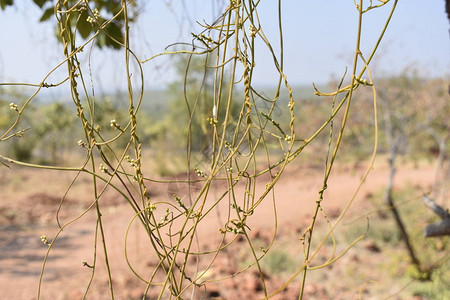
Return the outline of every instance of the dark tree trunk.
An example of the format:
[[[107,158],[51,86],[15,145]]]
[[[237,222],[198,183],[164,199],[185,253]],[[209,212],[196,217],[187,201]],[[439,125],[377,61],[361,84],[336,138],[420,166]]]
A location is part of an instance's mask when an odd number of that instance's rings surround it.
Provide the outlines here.
[[[409,236],[407,232],[398,210],[394,202],[392,194],[394,177],[396,172],[395,165],[395,159],[397,155],[395,150],[390,150],[389,159],[388,158],[389,166],[389,178],[385,193],[385,201],[392,213],[397,227],[401,234],[401,238],[404,242],[411,260],[413,264],[417,267],[418,270],[422,270],[420,262],[416,255],[413,247],[410,241]]]
[[[446,0],[446,8],[447,16],[450,22],[450,0]]]

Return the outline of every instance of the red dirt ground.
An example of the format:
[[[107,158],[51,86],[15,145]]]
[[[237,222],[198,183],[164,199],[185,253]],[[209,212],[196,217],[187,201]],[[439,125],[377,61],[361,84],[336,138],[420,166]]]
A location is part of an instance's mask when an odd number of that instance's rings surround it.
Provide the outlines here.
[[[0,167],[0,183],[2,187],[0,205],[0,299],[37,299],[38,281],[47,247],[39,240],[42,233],[51,238],[57,231],[55,224],[55,213],[62,195],[73,175],[17,168],[10,170]],[[66,228],[61,234],[47,262],[41,293],[41,299],[81,299],[90,278],[92,270],[82,265],[83,260],[92,264],[94,241],[95,219],[94,212],[89,211],[86,216]],[[275,198],[278,217],[278,240],[294,244],[300,249],[299,238],[310,221],[322,182],[323,174],[321,169],[299,168],[286,171],[275,187]],[[109,192],[104,196],[105,205],[102,212],[115,288],[116,299],[141,299],[145,285],[135,279],[124,260],[124,234],[133,213],[126,203],[121,203],[120,198]],[[333,171],[322,207],[331,219],[337,217],[351,198],[365,171],[363,167],[339,167]],[[375,251],[363,250],[357,254],[349,252],[338,266],[330,268],[329,279],[335,283],[315,282],[313,276],[307,283],[304,299],[358,299],[359,286],[345,287],[345,280],[332,279],[339,266],[361,258],[361,254],[372,255],[375,260],[379,259]],[[258,272],[250,271],[236,278],[217,283],[207,283],[207,299],[259,299],[262,295]],[[367,199],[368,195],[380,193],[387,181],[387,168],[381,164],[374,168],[348,212],[347,218],[361,216],[374,208]],[[398,188],[411,184],[419,187],[424,192],[429,191],[434,179],[434,166],[424,165],[417,168],[406,166],[399,168],[394,185]],[[274,227],[273,204],[269,197],[258,209],[249,221],[252,237],[269,241]],[[63,221],[77,215],[90,204],[89,193],[86,187],[87,182],[81,178],[74,186],[60,214]],[[133,225],[129,243],[131,263],[139,269],[154,262],[145,244],[139,237],[142,233]],[[220,237],[218,229],[223,227],[222,216],[209,219],[199,229],[200,248],[215,248]],[[110,299],[104,264],[99,265],[88,299]],[[235,253],[231,250],[218,258],[209,273],[231,273],[237,270]],[[295,299],[299,284],[298,278],[287,290],[272,299]],[[271,291],[281,286],[287,277],[268,275],[267,287]],[[172,191],[155,191],[153,200],[167,198]],[[384,298],[401,286],[394,283],[389,287],[385,287]],[[375,295],[367,295],[362,299],[380,299]],[[264,189],[264,181],[257,185],[257,191]],[[197,299],[205,295],[197,291]],[[150,292],[148,300],[156,296]],[[371,245],[362,244],[367,250]],[[102,253],[97,260],[101,261]]]

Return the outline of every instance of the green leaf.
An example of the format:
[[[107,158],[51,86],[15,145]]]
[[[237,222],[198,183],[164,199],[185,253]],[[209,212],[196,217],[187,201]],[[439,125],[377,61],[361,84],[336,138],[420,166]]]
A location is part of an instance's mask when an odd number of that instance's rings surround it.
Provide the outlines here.
[[[97,45],[101,48],[104,46],[110,47],[116,49],[121,49],[121,45],[117,43],[123,43],[124,38],[123,34],[121,30],[121,23],[117,21],[118,22],[113,22],[108,25],[104,30],[104,32],[101,32],[98,37],[97,41]]]
[[[87,21],[87,19],[89,15],[87,11],[83,11],[81,14],[77,24],[77,27],[78,31],[83,38],[86,39],[87,39],[93,30],[94,29],[92,24]]]
[[[121,9],[122,8],[121,1],[108,1],[106,4],[106,10],[114,15],[118,13]]]
[[[51,8],[46,9],[41,17],[39,21],[42,22],[48,20],[54,13],[54,7],[49,7]]]
[[[33,0],[33,2],[41,8],[43,7],[48,0]]]
[[[0,0],[0,6],[3,11],[6,7],[6,6],[11,5],[13,5],[13,0]]]
[[[107,38],[104,32],[100,32],[98,36],[97,35],[96,44],[101,50],[106,44],[106,42]]]

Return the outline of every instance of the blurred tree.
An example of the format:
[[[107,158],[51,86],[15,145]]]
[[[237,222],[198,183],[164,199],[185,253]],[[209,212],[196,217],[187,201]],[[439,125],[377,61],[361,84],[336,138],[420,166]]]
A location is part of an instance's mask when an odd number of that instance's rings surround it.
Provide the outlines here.
[[[75,135],[76,131],[74,126],[76,122],[76,117],[69,107],[59,102],[55,102],[50,104],[40,107],[36,114],[39,115],[39,122],[35,122],[36,134],[39,140],[41,156],[43,156],[45,162],[53,164],[59,163],[63,161],[65,149],[73,149],[76,139]]]
[[[0,122],[0,130],[4,131],[5,130],[9,128],[9,127],[12,123],[14,115],[14,111],[12,111],[9,105],[9,101],[0,98],[0,117],[1,115]]]
[[[96,39],[96,45],[101,48],[105,46],[110,48],[119,49],[124,39],[124,35],[123,28],[125,23],[121,0],[113,0],[67,1],[39,0],[33,0],[34,3],[41,8],[43,12],[40,18],[40,22],[48,21],[59,10],[65,10],[70,16],[70,20],[76,28],[82,38],[86,39],[95,32],[100,31]],[[135,1],[126,1],[131,9],[128,19],[132,22],[136,18],[138,11],[137,5]],[[14,0],[0,0],[0,6],[2,10],[14,4]]]
[[[385,139],[385,145],[388,156],[389,174],[387,186],[385,192],[385,201],[392,213],[413,264],[426,276],[430,276],[429,270],[425,270],[418,258],[408,235],[405,223],[402,219],[395,203],[393,195],[394,178],[396,173],[396,162],[399,156],[415,148],[410,145],[425,145],[431,133],[445,145],[439,145],[439,151],[445,152],[446,144],[448,140],[448,100],[443,97],[445,91],[441,85],[437,85],[432,81],[421,78],[415,74],[410,75],[403,73],[402,75],[381,80],[377,87],[382,118],[381,131]]]
[[[217,89],[218,83],[215,84],[214,70],[208,67],[208,61],[212,54],[204,57],[193,56],[189,59],[182,55],[175,63],[177,74],[176,79],[169,86],[169,92],[171,100],[169,107],[168,117],[166,122],[174,137],[173,143],[178,147],[186,146],[186,141],[190,145],[190,149],[195,152],[200,152],[209,158],[211,149],[214,127],[211,123],[215,122],[220,131],[226,116],[226,102],[228,98],[228,83],[225,79],[222,84],[223,88],[219,96]],[[233,101],[230,106],[228,126],[234,123],[239,116],[241,108],[237,102]],[[229,127],[234,130],[233,126]]]
[[[411,79],[404,75],[397,78],[389,78],[378,92],[383,118],[383,131],[386,141],[388,156],[389,174],[388,181],[384,196],[386,204],[392,212],[393,216],[409,254],[411,260],[418,270],[422,269],[421,265],[410,239],[404,222],[401,217],[393,198],[393,193],[394,179],[396,172],[396,160],[398,155],[406,152],[409,137],[418,131],[420,122],[415,118],[418,116],[415,112],[416,108],[410,102],[412,87],[420,82],[418,78]]]
[[[414,140],[420,145],[425,144],[428,153],[437,156],[435,183],[433,189],[435,200],[439,202],[445,202],[448,198],[446,193],[448,188],[444,182],[450,178],[449,152],[450,146],[450,120],[448,117],[450,110],[450,102],[446,91],[447,87],[447,82],[442,79],[435,79],[426,82],[423,87],[418,92],[416,97],[417,101],[422,104],[423,108],[421,112],[424,116],[425,130],[422,135],[433,139],[428,143],[424,143],[417,139]]]
[[[35,107],[33,104],[29,104],[29,108],[30,114],[24,114],[13,128],[10,127],[16,122],[19,115],[20,103],[16,103],[17,99],[25,98],[20,89],[0,89],[0,141],[5,143],[0,143],[0,146],[7,148],[4,151],[16,159],[28,162],[32,159],[34,149],[37,143],[37,136],[28,133],[33,127],[33,123],[35,119],[32,115],[35,111]]]

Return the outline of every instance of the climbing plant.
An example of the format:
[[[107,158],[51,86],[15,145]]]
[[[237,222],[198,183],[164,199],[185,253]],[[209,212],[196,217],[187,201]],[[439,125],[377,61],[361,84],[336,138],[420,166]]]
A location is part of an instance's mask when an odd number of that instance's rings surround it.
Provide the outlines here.
[[[261,22],[258,14],[259,0],[231,0],[215,20],[199,22],[203,30],[192,33],[191,44],[177,44],[147,59],[138,56],[131,47],[129,31],[139,7],[134,1],[33,1],[44,10],[41,20],[55,19],[63,48],[64,60],[38,84],[34,84],[35,92],[27,99],[9,104],[16,117],[0,136],[1,144],[27,137],[27,131],[19,126],[35,98],[45,88],[57,88],[64,83],[70,83],[70,94],[80,129],[80,140],[74,141],[84,152],[83,163],[74,167],[33,164],[0,154],[3,167],[13,164],[62,172],[72,172],[76,183],[80,174],[89,176],[93,191],[91,203],[83,212],[71,220],[62,222],[57,218],[60,229],[53,237],[41,236],[48,248],[39,282],[38,299],[44,287],[47,262],[63,233],[93,210],[96,214],[95,231],[96,244],[93,261],[83,263],[93,272],[84,296],[88,296],[102,256],[108,279],[110,297],[114,299],[114,262],[108,258],[108,246],[102,213],[105,189],[114,189],[134,212],[124,237],[124,254],[130,269],[145,286],[144,294],[160,299],[195,297],[196,293],[202,293],[208,283],[239,276],[251,269],[257,271],[264,298],[270,298],[292,285],[300,286],[299,300],[302,296],[311,264],[326,241],[333,238],[333,230],[343,219],[355,196],[350,197],[347,205],[335,221],[328,220],[322,208],[324,194],[346,132],[347,121],[352,113],[352,100],[358,88],[369,88],[372,94],[371,114],[374,126],[373,157],[361,182],[363,183],[372,165],[377,145],[377,94],[369,67],[392,17],[398,1],[354,1],[354,13],[356,24],[353,63],[332,91],[322,91],[314,86],[316,96],[329,101],[328,117],[309,134],[300,131],[302,119],[296,115],[298,103],[290,84],[289,75],[285,73],[282,1],[278,1],[278,7],[274,15],[277,20],[278,32],[276,48],[265,33],[266,25]],[[284,283],[273,289],[267,288],[261,260],[272,253],[278,230],[276,221],[284,216],[277,215],[274,189],[290,164],[303,155],[304,151],[323,133],[328,137],[323,154],[323,180],[308,227],[300,236],[299,252],[304,254],[303,261],[294,267]],[[182,132],[176,139],[184,145],[183,178],[155,178],[153,170],[145,167],[143,153],[147,144],[143,144],[139,133],[143,124],[153,126],[141,120],[139,115],[145,91],[142,66],[156,60],[162,56],[177,56],[183,76],[175,87],[177,118],[167,120],[166,126],[179,128]],[[123,61],[114,63],[123,65],[127,92],[123,99],[126,105],[125,113],[110,119],[107,131],[102,121],[109,117],[91,91],[96,88],[88,79],[90,66],[83,60],[92,44],[111,47],[123,52]],[[270,53],[277,76],[272,94],[262,93],[253,83],[258,54],[264,50]],[[143,268],[132,263],[128,240],[135,223],[146,233],[149,255],[158,259],[156,263]],[[376,9],[387,9],[388,15],[378,37],[373,37],[375,47],[365,54],[361,46],[364,16]],[[210,277],[218,256],[234,250],[238,243],[248,251],[249,257],[237,272]],[[253,220],[262,204],[270,201],[274,208],[270,220],[272,237],[262,245],[251,234]],[[319,215],[324,216],[330,226],[327,236],[313,246],[314,231]],[[151,192],[159,185],[176,185],[178,190],[163,201],[154,199]],[[213,249],[201,246],[202,233],[219,214],[220,226],[206,237],[216,243]],[[62,83],[51,83],[46,80],[58,68],[66,68],[67,77]],[[334,253],[321,267],[326,267],[338,260],[360,239],[361,235],[340,253]],[[281,122],[274,113],[282,105],[289,122]],[[169,165],[174,158],[169,155],[158,159]],[[278,261],[284,254],[279,252],[270,259]],[[13,1],[1,1],[2,9]]]

